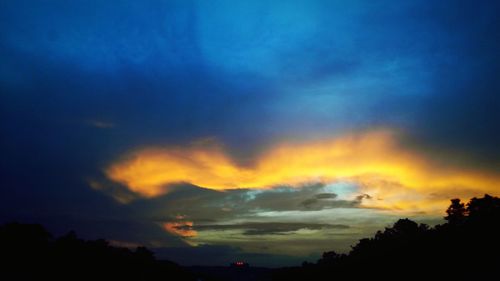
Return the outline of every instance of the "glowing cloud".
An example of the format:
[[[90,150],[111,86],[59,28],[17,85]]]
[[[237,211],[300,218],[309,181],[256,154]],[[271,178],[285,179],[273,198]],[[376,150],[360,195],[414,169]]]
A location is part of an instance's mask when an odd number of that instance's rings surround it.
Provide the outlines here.
[[[376,207],[387,207],[388,202],[397,208],[406,208],[410,204],[419,204],[414,200],[419,197],[428,199],[430,194],[451,192],[451,197],[458,190],[474,190],[472,194],[465,192],[469,195],[479,195],[485,192],[495,192],[500,183],[498,175],[488,175],[476,170],[467,170],[451,167],[438,167],[422,155],[402,148],[398,143],[396,134],[386,129],[359,134],[352,134],[333,139],[302,143],[284,143],[276,145],[255,158],[254,165],[247,167],[238,166],[218,145],[202,146],[196,145],[183,148],[175,147],[141,149],[133,152],[125,158],[110,166],[105,172],[111,180],[123,184],[132,191],[146,197],[154,197],[167,193],[171,184],[186,182],[202,187],[218,190],[242,188],[258,188],[263,189],[285,184],[295,186],[311,182],[332,182],[340,180],[348,180],[358,183],[362,192],[384,200],[366,200]],[[440,203],[449,198],[439,196],[435,201]]]
[[[193,222],[191,221],[180,221],[178,222],[166,222],[163,224],[163,228],[168,232],[182,237],[185,238],[193,237],[197,236],[197,232],[193,229]]]

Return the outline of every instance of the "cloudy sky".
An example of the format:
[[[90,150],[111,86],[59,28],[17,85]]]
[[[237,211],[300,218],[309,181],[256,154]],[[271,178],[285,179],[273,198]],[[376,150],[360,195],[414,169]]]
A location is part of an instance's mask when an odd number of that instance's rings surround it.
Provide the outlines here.
[[[224,265],[236,259],[244,259],[255,265],[278,266],[316,260],[323,251],[346,252],[357,239],[366,237],[404,216],[431,224],[440,223],[450,198],[468,198],[486,193],[498,195],[500,184],[500,30],[499,5],[489,1],[276,1],[182,0],[160,1],[105,1],[21,0],[0,2],[0,221],[39,222],[58,235],[72,229],[85,239],[108,238],[113,244],[132,247],[139,244],[155,249],[157,256],[186,264]]]

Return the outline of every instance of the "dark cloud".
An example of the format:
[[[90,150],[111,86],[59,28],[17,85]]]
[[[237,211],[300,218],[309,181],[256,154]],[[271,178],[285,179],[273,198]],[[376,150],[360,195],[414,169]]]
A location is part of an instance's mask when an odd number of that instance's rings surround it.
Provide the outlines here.
[[[338,195],[334,193],[319,193],[321,194],[316,194],[315,197],[317,199],[333,199],[337,197]]]
[[[160,245],[166,247],[190,247],[187,243],[179,237],[168,233],[157,223],[138,218],[134,218],[123,213],[116,217],[105,214],[96,214],[92,216],[85,214],[79,216],[71,214],[62,214],[58,215],[54,214],[47,215],[45,214],[25,216],[8,217],[0,216],[0,220],[8,222],[15,221],[23,223],[38,223],[42,224],[52,233],[57,237],[65,234],[71,231],[75,231],[79,237],[84,237],[87,239],[103,239],[147,246],[148,247],[157,247]]]
[[[196,231],[216,230],[214,231],[237,230],[243,230],[245,235],[264,235],[275,234],[284,235],[290,232],[297,231],[303,229],[313,230],[330,229],[345,229],[350,227],[347,225],[342,225],[338,224],[334,225],[330,224],[304,223],[294,223],[272,222],[245,222],[247,223],[235,224],[211,224],[199,225],[195,226]]]
[[[305,212],[339,208],[360,208],[361,200],[370,199],[370,195],[364,194],[360,195],[350,200],[339,199],[337,193],[325,192],[326,185],[319,183],[297,187],[284,186],[262,190],[238,189],[221,192],[185,184],[172,187],[172,191],[166,195],[150,199],[143,199],[137,198],[129,204],[129,208],[155,221],[169,221],[174,220],[176,215],[185,215],[189,220],[203,224],[208,221],[225,221],[240,217],[250,216],[257,213],[267,211],[298,211]]]
[[[307,199],[301,202],[301,206],[302,204],[306,209],[310,209],[317,206],[326,202],[331,204],[331,200],[326,201],[323,199],[333,199],[337,197],[337,194],[333,193],[319,193],[321,194],[317,194],[312,198]]]
[[[360,202],[365,199],[373,199],[371,198],[373,197],[368,194],[363,194],[356,196],[356,201],[359,201]]]
[[[246,199],[246,203],[248,207],[258,210],[275,211],[300,210],[303,211],[312,211],[335,208],[354,208],[359,206],[360,200],[357,198],[353,200],[337,199],[338,195],[335,193],[325,193],[324,191],[325,185],[320,183],[316,184],[298,187],[280,187],[266,191],[258,191],[257,194],[251,195],[255,191],[249,191],[242,196]]]
[[[334,208],[355,208],[359,207],[363,199],[372,199],[368,194],[364,194],[356,196],[353,200],[337,200],[337,194],[333,193],[319,193],[313,197],[305,200],[300,203],[305,209],[303,210],[318,210]]]
[[[250,209],[268,211],[279,211],[307,209],[303,203],[305,198],[306,200],[311,198],[314,200],[318,200],[316,197],[317,193],[324,193],[324,184],[318,183],[319,184],[306,185],[299,187],[295,187],[283,186],[268,190],[248,191],[241,191],[234,194],[244,201],[245,205]]]

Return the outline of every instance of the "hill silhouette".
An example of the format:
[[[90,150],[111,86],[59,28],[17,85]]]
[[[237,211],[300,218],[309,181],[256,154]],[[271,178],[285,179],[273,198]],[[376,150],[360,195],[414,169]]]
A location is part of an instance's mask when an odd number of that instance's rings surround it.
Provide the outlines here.
[[[425,224],[420,224],[408,219],[400,219],[394,225],[376,233],[374,237],[362,239],[354,246],[348,254],[339,254],[333,251],[323,253],[322,258],[315,263],[304,263],[301,267],[278,269],[274,275],[274,280],[361,280],[367,278],[374,278],[383,280],[428,279],[443,278],[447,280],[479,280],[484,277],[493,280],[499,280],[498,266],[500,266],[500,198],[486,195],[482,198],[473,198],[466,204],[462,203],[460,199],[452,199],[451,204],[447,210],[446,223],[436,226],[432,228]]]

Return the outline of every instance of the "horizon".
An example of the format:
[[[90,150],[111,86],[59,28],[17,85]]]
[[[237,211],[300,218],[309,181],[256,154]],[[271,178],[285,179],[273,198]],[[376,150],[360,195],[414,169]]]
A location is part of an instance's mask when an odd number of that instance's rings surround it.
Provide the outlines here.
[[[273,267],[291,266],[318,260],[326,249],[346,254],[359,239],[369,237],[403,217],[432,226],[443,222],[450,199],[500,195],[500,80],[500,56],[499,5],[490,1],[381,1],[374,3],[367,1],[292,0],[287,2],[174,0],[168,1],[43,1],[0,1],[0,224],[8,222],[39,223],[58,236],[73,230],[84,239],[107,238],[112,245],[130,247],[141,245],[153,250],[159,259],[167,259],[183,265],[226,266],[241,259],[252,266]]]

